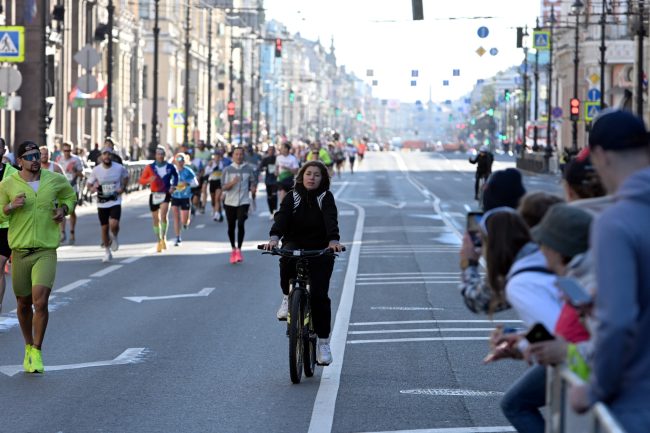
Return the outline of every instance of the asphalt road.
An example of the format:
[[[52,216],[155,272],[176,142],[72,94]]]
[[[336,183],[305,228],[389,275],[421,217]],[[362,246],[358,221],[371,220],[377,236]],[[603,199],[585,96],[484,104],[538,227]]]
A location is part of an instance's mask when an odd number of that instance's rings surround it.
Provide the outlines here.
[[[29,376],[21,372],[23,344],[15,318],[15,303],[8,288],[0,321],[0,432],[312,432],[512,432],[497,406],[501,395],[525,368],[522,363],[505,361],[484,367],[480,361],[486,355],[489,330],[504,320],[517,320],[512,313],[501,313],[492,319],[471,314],[464,306],[458,292],[458,247],[467,209],[473,207],[473,172],[464,155],[369,153],[354,176],[347,172],[332,183],[339,207],[342,242],[350,248],[338,258],[330,289],[335,320],[332,341],[334,363],[298,385],[290,384],[285,326],[274,318],[280,299],[278,259],[261,255],[254,247],[268,238],[270,223],[263,193],[258,198],[258,210],[248,220],[243,264],[230,265],[225,223],[214,223],[208,215],[196,215],[180,246],[155,254],[146,192],[131,194],[124,206],[119,249],[112,264],[102,264],[98,220],[92,207],[80,208],[76,245],[60,247],[57,278],[51,301],[51,315],[43,352],[46,374]],[[527,188],[559,192],[558,180],[552,176],[526,176]],[[507,157],[499,157],[495,169],[514,165]]]

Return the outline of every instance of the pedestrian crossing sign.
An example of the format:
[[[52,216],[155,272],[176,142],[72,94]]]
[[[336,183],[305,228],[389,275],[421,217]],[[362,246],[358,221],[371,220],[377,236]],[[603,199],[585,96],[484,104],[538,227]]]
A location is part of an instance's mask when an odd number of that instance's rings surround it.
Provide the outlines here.
[[[184,111],[181,109],[171,109],[169,112],[169,117],[170,123],[173,128],[179,128],[184,127],[185,122],[185,118]]]
[[[12,62],[17,63],[24,62],[25,53],[24,32],[24,26],[0,26],[0,62]]]
[[[590,122],[599,114],[600,110],[600,104],[599,100],[594,102],[586,102],[585,105],[585,116],[584,114],[585,121]]]
[[[533,32],[533,47],[537,50],[549,50],[551,43],[551,38],[550,31],[539,30]]]

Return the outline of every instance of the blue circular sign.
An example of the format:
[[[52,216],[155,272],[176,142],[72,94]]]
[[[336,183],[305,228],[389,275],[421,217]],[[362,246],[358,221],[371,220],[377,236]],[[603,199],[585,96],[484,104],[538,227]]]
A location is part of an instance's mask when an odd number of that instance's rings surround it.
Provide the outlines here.
[[[480,38],[486,38],[489,34],[489,30],[487,27],[483,26],[478,29],[477,33]]]
[[[498,49],[496,48],[491,48],[489,51],[490,55],[495,56],[498,54]]]
[[[554,107],[552,110],[552,116],[555,118],[561,118],[563,114],[563,111],[561,107]]]

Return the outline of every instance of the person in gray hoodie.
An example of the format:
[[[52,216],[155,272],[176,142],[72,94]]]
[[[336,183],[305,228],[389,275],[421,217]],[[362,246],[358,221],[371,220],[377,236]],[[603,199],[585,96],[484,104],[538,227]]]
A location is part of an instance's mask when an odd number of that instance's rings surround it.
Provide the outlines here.
[[[650,330],[650,233],[646,225],[650,218],[650,149],[648,133],[643,121],[629,112],[617,110],[605,110],[593,124],[589,140],[592,162],[609,194],[614,194],[615,202],[601,214],[592,228],[591,243],[595,256],[597,287],[595,306],[596,327],[591,381],[588,385],[571,388],[570,403],[577,412],[584,412],[598,401],[606,404],[627,433],[650,432],[650,347],[647,343]]]

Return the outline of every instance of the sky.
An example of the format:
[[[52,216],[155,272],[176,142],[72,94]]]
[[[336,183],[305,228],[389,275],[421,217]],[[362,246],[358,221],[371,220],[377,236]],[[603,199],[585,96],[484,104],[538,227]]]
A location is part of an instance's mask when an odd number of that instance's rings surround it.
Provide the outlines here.
[[[333,36],[338,65],[342,65],[370,84],[374,78],[379,84],[373,88],[373,96],[384,99],[398,99],[402,101],[428,101],[430,88],[432,101],[456,99],[470,91],[478,79],[487,78],[523,61],[523,50],[516,48],[516,27],[528,25],[531,29],[540,10],[540,0],[423,0],[424,21],[412,21],[411,0],[265,0],[266,19],[275,19],[285,24],[290,32],[314,40],[320,37],[321,43],[328,47]],[[477,34],[479,27],[488,27],[489,35],[481,39]],[[487,51],[482,57],[475,53],[481,46]],[[418,70],[418,78],[411,78],[411,70]],[[374,77],[365,76],[368,69],[373,69]],[[453,77],[453,69],[460,69],[460,76]],[[488,52],[493,48],[499,51],[494,57]],[[412,88],[410,80],[417,80],[417,85]],[[449,86],[443,86],[443,80],[449,80]],[[485,17],[477,19],[467,19],[470,17]]]

